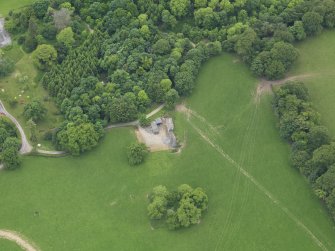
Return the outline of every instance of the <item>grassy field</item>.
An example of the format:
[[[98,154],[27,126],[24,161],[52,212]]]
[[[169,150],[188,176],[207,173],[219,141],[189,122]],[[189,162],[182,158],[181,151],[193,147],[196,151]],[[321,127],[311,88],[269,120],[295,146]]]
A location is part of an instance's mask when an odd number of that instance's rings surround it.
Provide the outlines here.
[[[16,243],[12,242],[2,239],[0,239],[0,244],[1,250],[8,251],[22,251],[22,250]]]
[[[0,16],[6,16],[10,10],[14,10],[24,6],[32,3],[36,1],[34,0],[1,0],[0,3]]]
[[[0,229],[8,229],[19,232],[34,242],[44,251],[55,250],[87,251],[92,250],[190,250],[194,251],[213,250],[279,250],[309,251],[320,250],[316,238],[328,250],[335,250],[334,225],[323,207],[301,175],[290,167],[288,146],[280,139],[270,103],[271,96],[264,97],[259,104],[255,103],[253,95],[257,82],[242,63],[233,63],[235,58],[225,54],[209,61],[201,70],[196,91],[185,104],[194,111],[189,117],[176,112],[176,133],[185,145],[180,155],[166,152],[151,154],[145,164],[136,168],[128,167],[124,148],[136,139],[131,129],[115,129],[108,134],[98,148],[79,158],[68,157],[57,159],[38,157],[25,157],[22,168],[15,172],[0,172],[0,188],[1,194]],[[155,185],[163,184],[172,189],[183,183],[203,187],[210,198],[209,209],[200,224],[189,229],[172,232],[150,223],[146,214],[147,195]],[[1,251],[4,243],[0,242]]]
[[[6,55],[16,62],[16,68],[13,74],[0,80],[0,90],[1,88],[0,97],[5,104],[7,110],[16,117],[24,128],[27,134],[29,135],[30,131],[27,126],[25,118],[23,116],[24,105],[35,98],[41,101],[48,110],[46,118],[37,124],[37,131],[38,143],[42,144],[43,148],[52,149],[52,145],[43,139],[44,133],[49,130],[54,128],[61,123],[63,119],[58,110],[43,87],[38,84],[39,81],[36,81],[37,71],[32,62],[31,55],[24,53],[18,45],[14,44],[9,50],[5,50]],[[9,105],[9,101],[15,99],[19,102],[14,108]],[[19,81],[26,76],[27,81]]]
[[[334,138],[335,136],[335,115],[334,111],[335,103],[335,86],[334,82],[335,78],[335,73],[334,69],[335,65],[335,32],[327,31],[314,38],[312,38],[298,45],[300,55],[296,64],[290,75],[311,74],[309,78],[304,81],[310,91],[314,104],[321,114],[323,122],[330,130]]]

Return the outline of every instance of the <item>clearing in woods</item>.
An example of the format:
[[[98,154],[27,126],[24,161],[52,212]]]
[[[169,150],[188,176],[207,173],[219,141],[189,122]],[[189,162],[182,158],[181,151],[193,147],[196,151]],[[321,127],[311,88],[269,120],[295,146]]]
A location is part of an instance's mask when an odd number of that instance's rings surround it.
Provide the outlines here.
[[[289,148],[280,138],[276,126],[276,119],[271,108],[271,95],[264,95],[257,104],[253,101],[259,80],[252,77],[247,68],[230,55],[226,54],[211,60],[205,64],[197,80],[197,87],[192,97],[186,100],[185,106],[189,109],[188,116],[178,111],[174,115],[177,135],[181,141],[186,142],[186,146],[180,154],[161,152],[150,154],[145,164],[137,168],[128,167],[125,148],[136,139],[133,129],[127,128],[111,129],[100,146],[79,158],[69,157],[54,159],[39,157],[24,157],[22,168],[14,172],[0,172],[0,191],[7,191],[1,194],[1,202],[6,205],[0,212],[0,229],[17,229],[36,243],[41,250],[163,250],[216,250],[279,250],[311,251],[318,250],[335,250],[334,225],[323,207],[301,175],[289,165]],[[200,224],[189,229],[172,232],[153,222],[149,222],[146,211],[147,195],[155,185],[164,184],[170,189],[184,183],[204,187],[210,199],[209,208]]]

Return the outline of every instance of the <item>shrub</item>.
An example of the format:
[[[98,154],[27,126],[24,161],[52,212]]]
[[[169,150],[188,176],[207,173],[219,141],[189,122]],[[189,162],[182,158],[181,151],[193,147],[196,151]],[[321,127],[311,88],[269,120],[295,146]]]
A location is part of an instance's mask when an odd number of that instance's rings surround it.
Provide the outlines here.
[[[134,166],[143,163],[148,153],[148,150],[145,144],[141,143],[134,143],[130,145],[127,150],[128,161],[130,165]]]
[[[4,77],[7,76],[14,71],[14,69],[15,65],[13,61],[5,57],[0,55],[0,77]]]

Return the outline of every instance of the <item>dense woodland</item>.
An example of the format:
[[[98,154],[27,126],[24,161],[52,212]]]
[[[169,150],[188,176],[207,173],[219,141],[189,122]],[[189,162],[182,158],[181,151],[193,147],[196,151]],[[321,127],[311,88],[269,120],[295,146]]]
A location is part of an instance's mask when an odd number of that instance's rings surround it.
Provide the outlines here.
[[[7,30],[17,37],[18,41],[26,51],[33,51],[35,65],[46,74],[40,81],[54,99],[67,121],[53,132],[53,140],[57,148],[78,154],[95,146],[103,135],[103,127],[109,123],[131,121],[141,116],[152,104],[166,102],[171,109],[179,97],[190,95],[194,87],[196,77],[203,62],[213,56],[220,54],[222,50],[237,53],[256,76],[274,79],[282,78],[298,56],[297,52],[292,43],[320,33],[323,28],[333,28],[335,24],[335,2],[331,0],[278,0],[151,0],[95,0],[39,0],[32,5],[9,13],[6,24]]]
[[[326,127],[320,125],[320,115],[316,112],[311,103],[307,88],[301,83],[290,83],[278,89],[275,93],[274,105],[276,112],[280,119],[279,124],[281,136],[290,142],[292,147],[292,160],[293,166],[297,168],[311,182],[318,197],[324,200],[334,219],[335,219],[335,142],[331,138]]]

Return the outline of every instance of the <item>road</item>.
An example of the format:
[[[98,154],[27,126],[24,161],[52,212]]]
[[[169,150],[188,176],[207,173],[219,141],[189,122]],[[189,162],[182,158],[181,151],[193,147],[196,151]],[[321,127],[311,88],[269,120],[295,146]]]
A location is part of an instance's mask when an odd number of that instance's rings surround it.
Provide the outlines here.
[[[12,121],[16,126],[20,134],[21,138],[21,145],[20,154],[26,154],[30,153],[33,149],[33,148],[28,141],[23,129],[19,123],[5,108],[2,102],[0,100],[0,112],[2,113]]]
[[[20,133],[22,145],[21,144],[20,154],[27,154],[32,152],[33,148],[30,144],[24,131],[22,127],[16,119],[6,110],[4,105],[3,104],[0,99],[0,113],[2,113],[12,121],[15,125]],[[137,119],[136,121],[125,123],[121,123],[110,125],[105,129],[109,129],[123,127],[137,126],[139,125],[139,121]],[[66,152],[62,151],[49,151],[38,149],[37,152],[38,153],[42,155],[53,156],[62,156],[66,154]],[[149,118],[153,116],[163,109],[165,105],[163,104],[145,116]],[[1,170],[1,165],[0,168]]]
[[[122,127],[126,127],[139,126],[139,120],[134,121],[125,123],[123,123],[113,124],[106,127],[106,129],[118,128]],[[147,113],[146,118],[149,118],[153,116],[162,110],[165,106],[165,104],[162,104],[154,110],[148,114]]]

